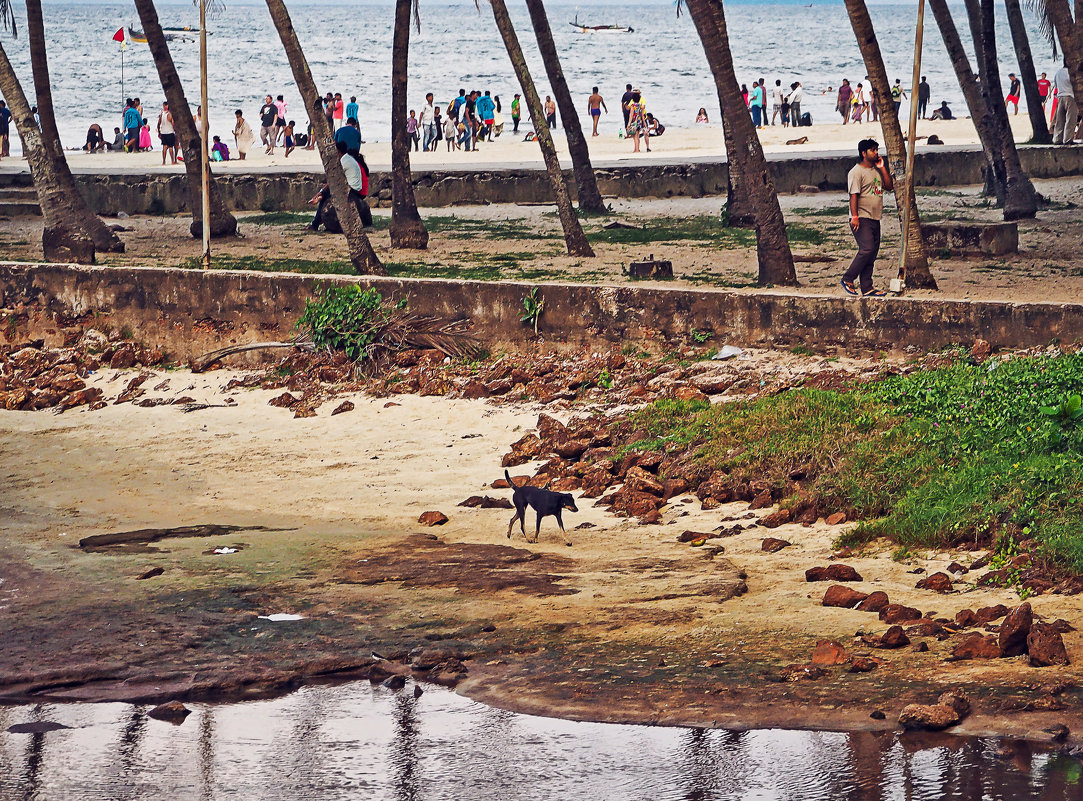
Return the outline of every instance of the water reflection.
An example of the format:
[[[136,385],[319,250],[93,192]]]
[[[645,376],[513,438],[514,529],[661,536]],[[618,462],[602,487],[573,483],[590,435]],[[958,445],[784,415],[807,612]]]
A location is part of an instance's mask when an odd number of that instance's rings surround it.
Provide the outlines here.
[[[1020,743],[883,733],[826,733],[773,730],[741,732],[587,724],[517,715],[478,705],[435,687],[414,699],[411,686],[398,694],[363,682],[337,687],[310,687],[281,699],[226,705],[192,705],[193,715],[180,727],[146,718],[145,709],[124,704],[0,707],[0,800],[49,801],[64,799],[280,799],[387,799],[391,801],[603,799],[666,801],[744,801],[901,801],[1029,799],[1060,801],[1083,798],[1080,762]],[[10,734],[5,729],[17,723],[49,720],[73,728],[34,734]]]

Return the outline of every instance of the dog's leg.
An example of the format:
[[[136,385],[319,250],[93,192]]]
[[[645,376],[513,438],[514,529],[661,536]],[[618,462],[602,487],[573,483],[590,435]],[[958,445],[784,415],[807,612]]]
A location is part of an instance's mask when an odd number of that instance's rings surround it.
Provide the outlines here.
[[[536,520],[536,530],[533,542],[536,543],[539,541],[540,533],[540,525],[543,517],[542,513],[538,510]]]
[[[559,526],[566,545],[566,546],[571,547],[572,544],[566,533],[562,520],[561,510],[558,510],[555,516],[557,520]]]
[[[507,533],[507,538],[510,539],[514,522],[520,518],[521,513],[518,509],[515,515],[511,519],[508,526]]]

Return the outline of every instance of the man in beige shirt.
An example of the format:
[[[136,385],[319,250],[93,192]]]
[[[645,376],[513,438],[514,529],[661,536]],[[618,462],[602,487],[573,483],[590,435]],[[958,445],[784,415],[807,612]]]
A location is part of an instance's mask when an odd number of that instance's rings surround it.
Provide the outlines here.
[[[848,185],[850,226],[858,246],[858,252],[842,279],[841,286],[847,294],[854,296],[859,294],[853,283],[860,278],[861,294],[866,297],[883,297],[885,293],[874,288],[872,275],[881,240],[881,222],[884,190],[893,190],[893,180],[883,160],[878,153],[878,143],[872,139],[863,139],[858,146],[861,159],[850,171],[847,180]]]

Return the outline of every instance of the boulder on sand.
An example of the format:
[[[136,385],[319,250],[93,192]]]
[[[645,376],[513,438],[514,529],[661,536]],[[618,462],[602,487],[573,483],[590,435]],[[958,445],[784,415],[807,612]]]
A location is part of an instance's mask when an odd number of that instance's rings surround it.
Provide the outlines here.
[[[822,606],[829,607],[852,608],[868,597],[868,595],[841,585],[832,585],[825,593],[822,602]]]

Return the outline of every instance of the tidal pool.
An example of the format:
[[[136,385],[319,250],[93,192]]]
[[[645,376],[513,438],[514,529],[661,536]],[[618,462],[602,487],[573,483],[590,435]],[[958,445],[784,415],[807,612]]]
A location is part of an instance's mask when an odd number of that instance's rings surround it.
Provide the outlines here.
[[[147,708],[123,704],[47,704],[0,708],[0,798],[4,801],[186,800],[321,801],[388,799],[392,801],[622,799],[706,801],[757,799],[787,801],[866,801],[1038,799],[1054,801],[1083,798],[1083,771],[1078,760],[1017,743],[938,736],[769,730],[735,732],[574,722],[502,712],[432,686],[416,699],[411,684],[399,693],[360,681],[336,686],[312,686],[273,700],[225,704],[189,704],[192,713],[180,727],[145,717]],[[71,727],[36,733],[11,733],[9,727],[46,721]]]

